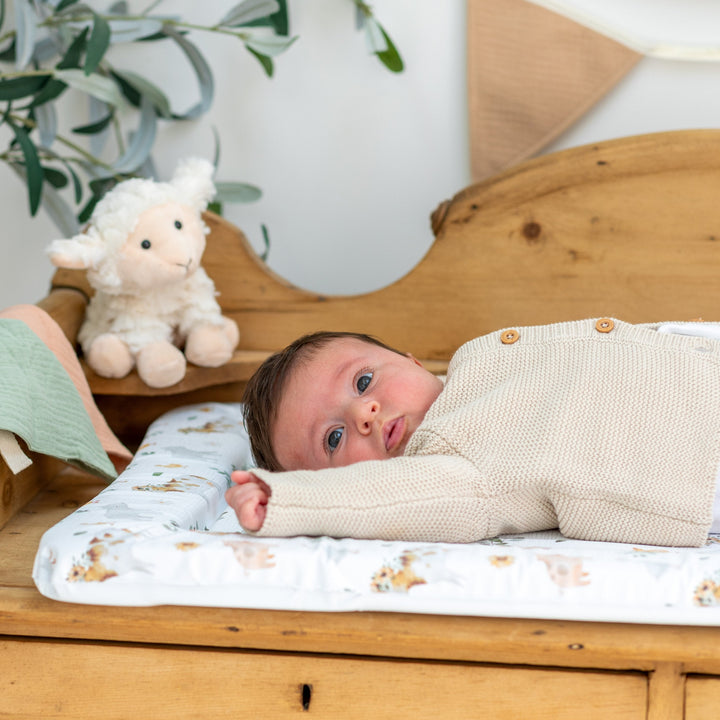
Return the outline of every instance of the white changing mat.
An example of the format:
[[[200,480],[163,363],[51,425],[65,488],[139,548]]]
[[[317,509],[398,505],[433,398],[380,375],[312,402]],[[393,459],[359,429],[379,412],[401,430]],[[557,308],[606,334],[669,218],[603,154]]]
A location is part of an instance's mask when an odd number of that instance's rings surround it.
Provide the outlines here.
[[[703,549],[676,549],[568,540],[555,531],[497,538],[468,545],[414,543],[304,537],[283,539],[254,538],[243,534],[223,498],[232,470],[250,465],[250,453],[239,404],[208,403],[174,410],[154,422],[130,466],[104,491],[44,534],[36,558],[33,577],[40,592],[53,599],[81,603],[133,606],[164,604],[325,611],[361,610],[648,623],[720,625],[720,537],[711,536]]]

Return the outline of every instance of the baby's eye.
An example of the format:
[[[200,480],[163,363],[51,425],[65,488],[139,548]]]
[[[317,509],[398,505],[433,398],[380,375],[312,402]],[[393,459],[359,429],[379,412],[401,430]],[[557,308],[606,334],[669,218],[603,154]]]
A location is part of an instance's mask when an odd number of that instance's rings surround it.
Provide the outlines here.
[[[357,391],[361,394],[366,390],[372,380],[373,374],[372,372],[365,372],[357,379],[356,383]]]
[[[342,437],[343,432],[343,428],[337,428],[330,432],[327,438],[327,444],[328,450],[332,453],[338,446]]]

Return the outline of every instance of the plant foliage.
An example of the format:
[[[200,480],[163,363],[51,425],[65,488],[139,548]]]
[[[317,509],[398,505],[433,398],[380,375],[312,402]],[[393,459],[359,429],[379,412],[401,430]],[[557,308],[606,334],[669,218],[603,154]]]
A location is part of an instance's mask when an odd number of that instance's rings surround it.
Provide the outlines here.
[[[212,25],[192,24],[177,16],[155,13],[159,0],[140,13],[130,14],[126,0],[115,2],[103,12],[80,0],[0,0],[0,125],[8,127],[9,144],[0,156],[26,183],[31,216],[36,214],[41,204],[64,235],[71,236],[90,215],[98,200],[118,182],[132,176],[152,176],[151,155],[159,119],[172,122],[200,118],[211,106],[214,93],[213,75],[209,64],[193,40],[194,33],[205,32],[235,37],[258,62],[269,78],[274,74],[274,58],[288,50],[296,38],[291,36],[287,0],[241,0]],[[153,43],[177,46],[188,61],[189,71],[199,90],[199,100],[184,113],[175,112],[163,90],[145,76],[114,65],[107,54],[112,45],[121,43]],[[371,50],[390,71],[399,72],[404,67],[397,50],[367,4],[354,0],[359,28],[365,32]],[[65,134],[58,132],[58,102],[69,90],[89,97],[90,119]],[[218,183],[218,202],[249,202],[261,196],[258,188],[242,183]],[[108,160],[107,138],[115,136],[115,157]],[[13,1],[14,27],[6,27],[9,15],[6,5]],[[72,206],[67,201],[63,188],[71,188]],[[132,133],[125,130],[126,123],[132,122]]]

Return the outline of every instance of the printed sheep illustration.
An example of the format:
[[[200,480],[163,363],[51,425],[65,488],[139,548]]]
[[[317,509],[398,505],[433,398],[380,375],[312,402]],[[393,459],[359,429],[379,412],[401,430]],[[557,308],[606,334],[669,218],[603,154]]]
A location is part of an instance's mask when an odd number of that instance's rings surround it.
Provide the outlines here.
[[[119,183],[97,205],[86,231],[69,239],[53,240],[47,251],[53,264],[60,268],[86,269],[88,280],[95,292],[89,304],[78,338],[88,365],[102,377],[122,378],[136,366],[140,378],[151,387],[167,387],[180,381],[185,375],[186,359],[197,366],[218,367],[230,359],[240,337],[236,323],[223,315],[216,300],[214,284],[200,265],[208,230],[202,219],[202,213],[215,192],[212,176],[214,167],[204,159],[188,159],[179,163],[171,182],[165,183],[144,179],[132,179]]]

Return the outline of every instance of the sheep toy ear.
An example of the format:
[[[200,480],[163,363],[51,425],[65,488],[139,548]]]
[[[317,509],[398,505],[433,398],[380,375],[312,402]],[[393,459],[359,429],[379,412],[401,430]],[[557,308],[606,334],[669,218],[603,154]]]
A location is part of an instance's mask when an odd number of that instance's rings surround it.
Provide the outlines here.
[[[212,163],[200,158],[189,158],[179,162],[170,184],[175,188],[179,196],[177,200],[194,208],[200,212],[206,208],[209,201],[214,197],[216,190],[212,178],[214,171]]]
[[[70,239],[58,239],[51,242],[46,251],[53,265],[60,268],[75,269],[88,269],[97,265],[102,256],[102,245],[97,237],[87,234],[79,234]]]

